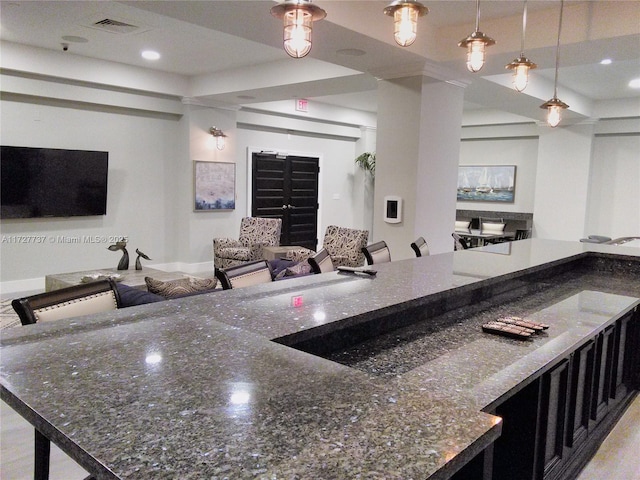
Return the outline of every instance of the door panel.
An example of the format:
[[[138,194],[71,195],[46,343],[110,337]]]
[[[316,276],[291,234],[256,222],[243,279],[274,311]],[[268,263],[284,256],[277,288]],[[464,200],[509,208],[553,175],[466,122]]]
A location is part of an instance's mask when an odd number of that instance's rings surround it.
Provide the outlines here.
[[[281,218],[283,222],[281,241],[281,245],[298,245],[315,250],[317,245],[318,178],[319,172],[319,158],[291,156],[276,158],[276,154],[254,153],[252,160],[252,216],[256,216],[272,218]]]

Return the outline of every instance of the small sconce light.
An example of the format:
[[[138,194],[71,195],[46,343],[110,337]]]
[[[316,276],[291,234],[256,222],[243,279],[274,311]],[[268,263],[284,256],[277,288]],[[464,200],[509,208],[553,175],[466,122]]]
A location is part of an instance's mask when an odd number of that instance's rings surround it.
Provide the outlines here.
[[[311,0],[287,0],[271,8],[270,13],[275,17],[283,20],[284,28],[284,48],[287,54],[294,58],[301,58],[305,56],[310,52],[312,45],[312,22],[326,18],[326,11],[319,7],[311,3]]]
[[[395,0],[384,9],[385,14],[394,17],[394,37],[397,44],[404,47],[409,46],[414,43],[417,36],[417,23],[418,17],[425,16],[429,9],[416,0]]]
[[[225,140],[226,136],[223,132],[223,131],[214,126],[209,129],[210,134],[215,138],[216,142],[216,148],[219,150],[223,150],[225,147]]]
[[[477,9],[475,31],[467,37],[459,42],[458,46],[468,49],[467,58],[467,69],[473,73],[478,72],[484,66],[485,60],[485,47],[495,45],[495,40],[487,36],[479,30],[480,12],[479,0],[476,0],[476,11]]]

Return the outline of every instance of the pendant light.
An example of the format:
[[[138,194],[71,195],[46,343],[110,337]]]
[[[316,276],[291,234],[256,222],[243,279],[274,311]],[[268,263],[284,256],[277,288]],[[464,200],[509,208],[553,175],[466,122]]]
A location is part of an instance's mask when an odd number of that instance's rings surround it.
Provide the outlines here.
[[[540,108],[545,108],[548,110],[547,117],[548,126],[555,127],[560,123],[562,110],[567,108],[570,106],[557,98],[557,87],[559,63],[559,59],[560,39],[562,23],[563,9],[564,0],[561,0],[561,6],[559,19],[558,36],[556,50],[555,78],[554,81],[554,97],[541,105]]]
[[[521,51],[520,56],[505,66],[505,68],[514,70],[513,81],[514,87],[518,92],[522,92],[526,87],[528,83],[529,71],[530,69],[534,69],[538,66],[525,57],[524,52],[525,35],[527,15],[527,0],[525,0],[523,10],[522,32],[521,41]]]
[[[326,18],[326,11],[319,7],[311,3],[311,0],[287,0],[271,8],[270,12],[273,16],[283,20],[284,48],[287,54],[294,58],[301,58],[305,56],[310,52],[312,45],[312,22]]]
[[[395,0],[384,9],[384,14],[394,17],[394,38],[397,44],[403,47],[409,46],[414,43],[417,36],[417,22],[418,18],[428,13],[428,8],[416,0]]]
[[[485,62],[485,48],[495,44],[495,40],[487,36],[480,31],[479,32],[480,11],[479,0],[476,0],[476,8],[477,12],[476,17],[476,24],[475,31],[470,35],[458,43],[458,46],[463,47],[468,49],[467,56],[467,69],[473,73],[478,72],[483,66]]]

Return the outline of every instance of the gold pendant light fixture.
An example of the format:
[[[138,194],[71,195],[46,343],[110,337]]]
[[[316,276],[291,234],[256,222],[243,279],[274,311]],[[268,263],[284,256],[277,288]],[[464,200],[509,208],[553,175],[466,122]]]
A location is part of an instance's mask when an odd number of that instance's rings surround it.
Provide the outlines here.
[[[544,108],[548,110],[547,117],[548,126],[555,127],[560,123],[562,110],[566,109],[570,106],[557,98],[557,87],[559,63],[560,40],[562,23],[563,9],[564,0],[561,0],[561,4],[559,20],[558,35],[556,50],[555,78],[554,81],[554,97],[541,105],[540,108]]]
[[[384,9],[384,14],[394,17],[394,38],[397,44],[403,47],[409,46],[415,42],[417,35],[417,24],[418,18],[428,13],[428,8],[423,5],[419,2],[415,0],[395,0]]]
[[[513,81],[514,88],[519,92],[522,92],[528,84],[529,70],[534,69],[538,66],[529,60],[524,54],[524,49],[527,14],[527,0],[525,0],[523,10],[521,45],[521,51],[520,56],[505,66],[505,68],[514,70]]]
[[[467,56],[467,69],[473,73],[478,72],[484,66],[485,60],[485,51],[486,47],[494,45],[496,41],[479,31],[480,9],[479,0],[476,0],[476,22],[475,31],[470,35],[458,43],[458,46],[468,49]]]
[[[320,20],[326,17],[326,11],[319,7],[311,3],[311,0],[287,0],[271,8],[270,12],[275,17],[283,20],[283,40],[285,52],[293,58],[301,58],[305,56],[310,52],[312,45],[312,25],[314,21]]]

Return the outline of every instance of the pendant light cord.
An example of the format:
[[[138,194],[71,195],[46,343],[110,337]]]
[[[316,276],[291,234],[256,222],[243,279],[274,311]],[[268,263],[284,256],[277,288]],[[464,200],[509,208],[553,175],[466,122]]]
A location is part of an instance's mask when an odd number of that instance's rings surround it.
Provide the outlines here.
[[[479,4],[480,0],[476,0],[476,8],[477,12],[476,17],[476,24],[475,31],[477,32],[479,31],[480,15],[480,8]]]
[[[521,47],[521,57],[524,57],[525,34],[526,30],[527,16],[527,0],[524,1],[523,14],[522,28]]]
[[[557,86],[558,76],[559,62],[560,40],[562,23],[563,9],[564,0],[561,0],[561,6],[559,20],[558,35],[556,51],[555,79],[554,80],[554,98],[557,98]]]

